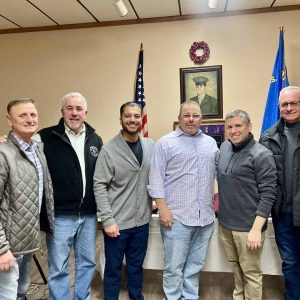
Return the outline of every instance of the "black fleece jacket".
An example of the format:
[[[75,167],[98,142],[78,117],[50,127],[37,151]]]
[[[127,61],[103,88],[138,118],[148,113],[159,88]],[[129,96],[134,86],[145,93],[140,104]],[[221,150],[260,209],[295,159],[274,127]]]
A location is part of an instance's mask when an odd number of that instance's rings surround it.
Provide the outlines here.
[[[86,129],[85,146],[85,161],[86,183],[85,197],[82,200],[83,190],[83,186],[81,170],[79,161],[75,151],[72,146],[68,137],[65,132],[64,120],[60,119],[58,125],[42,129],[39,133],[44,144],[44,151],[47,161],[53,184],[54,194],[54,202],[55,214],[72,215],[84,215],[96,213],[96,207],[93,189],[93,176],[97,157],[103,144],[101,138],[96,134],[94,129],[85,122]]]
[[[277,188],[278,191],[277,196],[277,200],[273,208],[272,213],[272,218],[277,218],[284,210],[285,201],[287,192],[291,192],[293,199],[293,220],[294,226],[300,226],[300,131],[298,137],[298,145],[294,153],[293,157],[289,158],[293,160],[293,191],[286,191],[285,186],[284,161],[286,153],[285,152],[286,147],[287,139],[284,133],[284,128],[285,124],[282,118],[276,123],[262,135],[260,139],[260,143],[272,151],[274,156],[278,173],[278,177]]]

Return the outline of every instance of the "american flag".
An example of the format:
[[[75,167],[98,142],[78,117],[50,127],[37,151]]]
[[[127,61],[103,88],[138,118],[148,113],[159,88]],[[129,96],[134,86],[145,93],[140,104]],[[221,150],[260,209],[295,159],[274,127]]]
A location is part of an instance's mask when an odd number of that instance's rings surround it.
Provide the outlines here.
[[[144,137],[148,137],[148,131],[147,116],[145,99],[144,95],[144,91],[143,70],[143,44],[141,44],[141,47],[139,53],[139,57],[136,75],[135,90],[135,102],[139,104],[143,109],[143,113],[142,126],[141,132]]]

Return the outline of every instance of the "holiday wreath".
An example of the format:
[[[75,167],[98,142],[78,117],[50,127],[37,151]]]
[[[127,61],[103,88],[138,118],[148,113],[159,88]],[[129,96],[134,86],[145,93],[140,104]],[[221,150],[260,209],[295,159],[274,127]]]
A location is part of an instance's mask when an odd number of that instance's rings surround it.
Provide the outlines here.
[[[209,57],[210,53],[210,51],[209,47],[207,43],[203,41],[199,42],[194,42],[191,47],[189,51],[191,59],[196,63],[200,64],[205,62]],[[200,56],[197,55],[196,52],[198,49],[202,49],[203,50],[203,54]]]

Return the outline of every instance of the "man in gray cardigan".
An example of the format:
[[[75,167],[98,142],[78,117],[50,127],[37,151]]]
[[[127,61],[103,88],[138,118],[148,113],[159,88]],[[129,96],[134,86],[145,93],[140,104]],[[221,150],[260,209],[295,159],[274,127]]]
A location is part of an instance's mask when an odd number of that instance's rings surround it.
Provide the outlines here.
[[[229,141],[224,142],[221,146],[220,151],[220,158],[218,166],[218,180],[220,201],[220,205],[218,213],[220,235],[228,260],[233,263],[234,268],[235,288],[233,294],[233,300],[243,299],[262,300],[262,273],[260,265],[261,254],[264,241],[264,232],[266,228],[266,223],[272,207],[276,199],[277,190],[276,187],[277,173],[274,159],[271,151],[270,151],[255,141],[251,132],[252,127],[249,116],[245,111],[237,110],[226,115],[225,122],[225,128]]]
[[[131,300],[139,300],[144,299],[142,293],[143,270],[142,266],[146,253],[148,243],[149,223],[151,217],[152,203],[147,191],[148,175],[151,154],[153,147],[153,141],[139,135],[142,123],[142,109],[136,102],[127,102],[120,107],[120,122],[123,129],[119,134],[103,146],[97,161],[94,176],[94,190],[98,213],[103,225],[105,249],[104,294],[105,300],[117,300],[121,286],[123,258],[125,254],[128,293]]]
[[[40,228],[53,233],[53,222],[54,214],[53,193],[52,184],[45,157],[43,153],[42,146],[31,139],[37,128],[38,124],[38,116],[33,100],[27,98],[12,100],[7,107],[7,121],[12,130],[9,134],[7,143],[0,144],[0,299],[15,299],[20,300],[25,298],[26,292],[30,282],[30,276],[32,253],[39,249],[39,234]]]

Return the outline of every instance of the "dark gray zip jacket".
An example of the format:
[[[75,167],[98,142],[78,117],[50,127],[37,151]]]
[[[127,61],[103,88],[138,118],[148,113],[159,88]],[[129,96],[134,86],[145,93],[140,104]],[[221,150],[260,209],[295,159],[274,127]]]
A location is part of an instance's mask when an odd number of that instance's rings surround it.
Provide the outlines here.
[[[272,151],[274,156],[278,173],[277,190],[277,200],[273,208],[272,213],[272,218],[277,218],[283,207],[285,200],[286,195],[285,186],[284,163],[285,150],[287,141],[286,137],[284,133],[284,120],[281,118],[276,124],[265,132],[260,139],[260,143]],[[292,158],[294,167],[293,172],[294,173],[293,180],[293,222],[295,226],[300,226],[300,145],[296,149]],[[299,131],[298,140],[298,145],[300,138],[300,133]]]
[[[19,147],[18,143],[15,139],[12,134],[9,134],[7,143],[0,144],[0,255],[10,250],[14,254],[25,254],[33,252],[39,249],[39,234],[40,228],[49,232],[53,232],[54,207],[53,200],[53,192],[51,178],[47,166],[46,159],[43,153],[42,144],[38,142],[37,153],[43,169],[44,183],[44,195],[40,214],[39,212],[38,185],[38,176],[36,168]]]
[[[220,205],[218,213],[219,222],[226,227],[232,230],[249,232],[257,215],[268,219],[272,206],[276,200],[276,196],[277,192],[276,188],[277,174],[275,163],[272,153],[260,144],[254,141],[253,136],[244,147],[235,149],[229,141],[224,142],[221,146],[220,151],[220,158],[218,166],[218,180],[220,201]],[[266,230],[266,223],[263,229]]]

